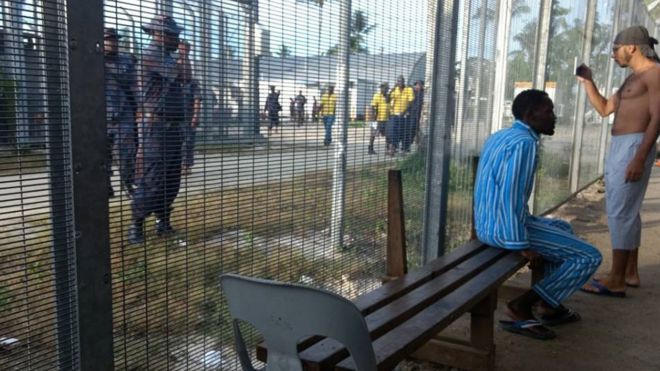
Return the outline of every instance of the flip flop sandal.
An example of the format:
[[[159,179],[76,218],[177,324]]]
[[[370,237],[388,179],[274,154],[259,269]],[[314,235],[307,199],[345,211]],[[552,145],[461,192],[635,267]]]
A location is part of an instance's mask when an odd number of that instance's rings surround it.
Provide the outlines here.
[[[553,331],[545,327],[537,320],[507,321],[503,320],[499,322],[501,328],[506,331],[517,334],[540,340],[548,340],[553,339],[557,336]]]
[[[605,286],[597,280],[592,280],[589,285],[595,290],[586,289],[585,286],[579,289],[584,292],[595,295],[605,296],[619,298],[625,298],[626,296],[625,291],[611,291]]]
[[[629,287],[634,288],[638,288],[641,286],[638,284],[630,284],[626,282],[626,286]],[[601,282],[601,280],[597,278],[593,278],[593,280],[597,282]]]
[[[565,308],[561,313],[551,316],[544,315],[540,317],[540,322],[545,326],[555,326],[579,321],[582,317],[577,312],[569,308]]]

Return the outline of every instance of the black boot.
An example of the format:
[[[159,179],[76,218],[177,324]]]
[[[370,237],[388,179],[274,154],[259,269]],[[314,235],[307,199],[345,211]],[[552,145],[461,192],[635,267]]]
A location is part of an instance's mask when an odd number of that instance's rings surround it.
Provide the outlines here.
[[[373,155],[371,154],[376,154],[376,153],[373,146],[371,144],[368,149],[368,154]]]
[[[128,242],[131,244],[140,244],[145,241],[144,234],[144,219],[134,220],[134,221],[130,227],[128,233]]]
[[[156,234],[159,236],[164,236],[173,234],[175,231],[171,225],[169,216],[165,216],[161,218],[157,218],[155,225]]]

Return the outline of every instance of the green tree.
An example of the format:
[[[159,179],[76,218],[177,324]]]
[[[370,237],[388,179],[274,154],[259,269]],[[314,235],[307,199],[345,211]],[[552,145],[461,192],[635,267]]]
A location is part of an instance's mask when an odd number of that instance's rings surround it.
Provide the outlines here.
[[[288,57],[292,55],[291,49],[287,46],[283,44],[282,44],[278,50],[275,53],[278,57],[283,58]]]
[[[369,51],[366,45],[366,36],[377,26],[374,24],[369,25],[368,16],[364,11],[358,10],[353,13],[350,28],[350,54],[368,54]],[[327,55],[336,55],[338,52],[338,45],[336,45],[327,50]]]

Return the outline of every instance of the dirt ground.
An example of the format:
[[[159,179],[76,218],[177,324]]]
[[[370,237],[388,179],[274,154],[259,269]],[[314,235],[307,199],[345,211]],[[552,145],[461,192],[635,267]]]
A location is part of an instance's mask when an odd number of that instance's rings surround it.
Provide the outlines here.
[[[557,338],[550,341],[540,341],[508,333],[496,327],[495,338],[497,353],[497,370],[513,371],[524,370],[540,371],[573,370],[593,371],[618,370],[641,371],[660,370],[660,168],[655,168],[644,203],[642,215],[643,231],[640,252],[640,272],[642,284],[640,288],[628,289],[626,299],[606,298],[578,292],[564,303],[582,314],[581,322],[556,327]],[[550,215],[571,222],[577,234],[598,247],[604,258],[600,271],[608,271],[611,260],[611,247],[604,208],[604,196],[601,185],[595,183]],[[408,371],[448,370],[434,365],[407,362],[400,369]],[[452,335],[468,336],[467,317],[463,319],[446,331]],[[529,282],[529,272],[521,272],[506,285],[525,287]],[[496,319],[505,319],[501,311],[504,304],[503,299],[499,303]]]

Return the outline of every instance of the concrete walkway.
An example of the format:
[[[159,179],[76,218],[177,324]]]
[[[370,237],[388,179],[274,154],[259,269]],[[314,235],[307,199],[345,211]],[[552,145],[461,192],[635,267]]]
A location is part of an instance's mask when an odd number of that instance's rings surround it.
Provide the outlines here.
[[[642,217],[643,225],[642,246],[640,250],[640,271],[642,283],[641,288],[629,289],[626,298],[622,299],[601,297],[579,292],[572,296],[565,304],[582,314],[582,321],[554,328],[558,335],[556,339],[545,342],[511,334],[496,327],[497,370],[514,371],[554,371],[558,370],[605,371],[614,370],[641,371],[660,370],[660,169],[655,167],[644,203]],[[599,271],[608,272],[611,261],[611,247],[604,208],[604,194],[600,185],[594,184],[555,212],[553,216],[570,221],[578,234],[599,248],[605,259]],[[448,330],[451,335],[468,336],[468,318],[463,318]],[[521,272],[508,284],[523,287],[529,287],[529,272]],[[426,364],[407,363],[402,369],[420,371],[446,369]],[[502,312],[506,298],[499,303],[495,319],[506,319]]]

